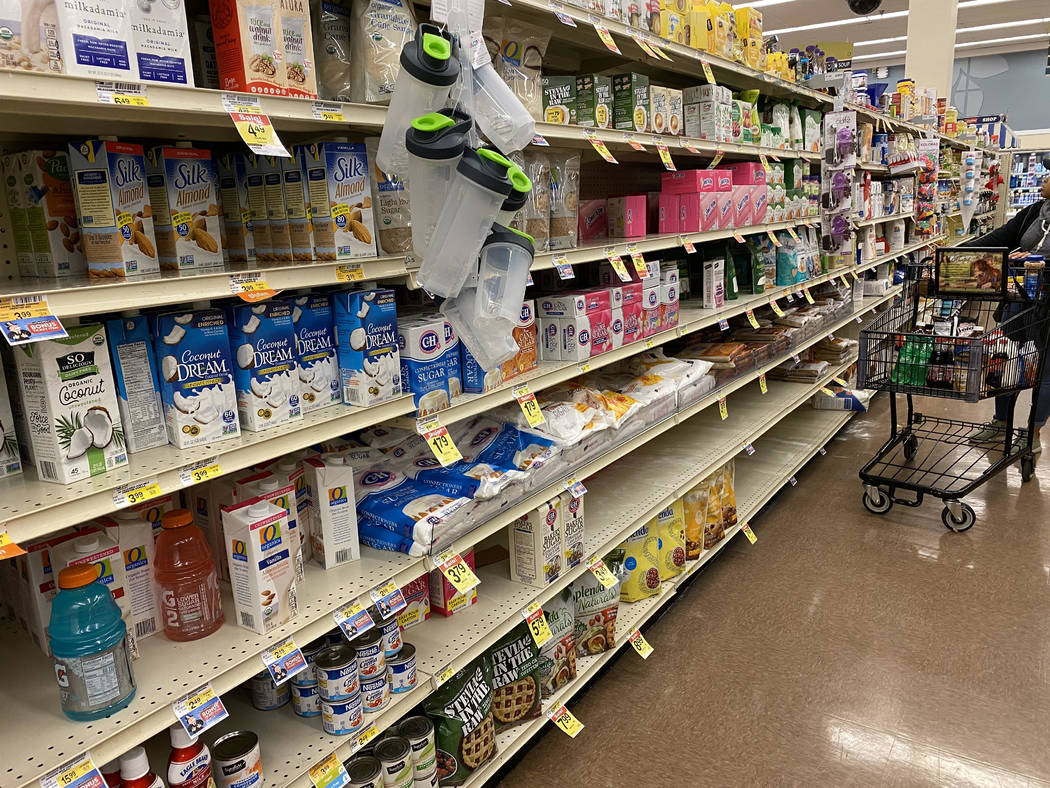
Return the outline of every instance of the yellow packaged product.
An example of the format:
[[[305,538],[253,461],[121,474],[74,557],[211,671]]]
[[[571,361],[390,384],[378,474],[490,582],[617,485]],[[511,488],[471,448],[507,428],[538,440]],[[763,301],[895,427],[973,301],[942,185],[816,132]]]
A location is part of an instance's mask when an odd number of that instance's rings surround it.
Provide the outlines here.
[[[687,560],[695,560],[699,558],[704,546],[704,535],[710,486],[706,478],[686,493],[682,500],[683,506],[686,553]]]
[[[762,28],[763,24],[761,11],[750,7],[743,7],[734,9],[736,34],[739,39],[757,38],[761,40],[762,36]]]
[[[730,461],[723,467],[722,504],[722,510],[724,527],[728,529],[738,522],[735,493],[735,459]]]
[[[686,550],[684,508],[682,499],[678,499],[670,506],[658,513],[649,524],[650,529],[656,533],[658,545],[658,567],[661,581],[667,581],[684,571],[686,559]]]
[[[722,509],[723,470],[719,469],[708,477],[709,487],[706,516],[704,522],[703,546],[705,550],[711,548],[724,538],[725,532]]]
[[[620,589],[620,601],[633,602],[659,594],[661,581],[658,565],[658,539],[656,533],[647,525],[641,527],[624,541],[618,548],[623,551],[623,572]]]
[[[688,43],[692,48],[702,51],[711,52],[715,45],[715,36],[710,11],[704,6],[699,6],[690,11],[688,15]]]
[[[719,10],[726,32],[726,56],[730,59],[743,63],[743,45],[741,39],[737,36],[734,10],[731,4],[722,1],[719,5]]]
[[[731,57],[731,52],[729,46],[729,35],[731,28],[728,22],[727,15],[722,3],[710,0],[707,4],[711,18],[714,34],[714,48],[710,50],[712,53],[727,59]]]

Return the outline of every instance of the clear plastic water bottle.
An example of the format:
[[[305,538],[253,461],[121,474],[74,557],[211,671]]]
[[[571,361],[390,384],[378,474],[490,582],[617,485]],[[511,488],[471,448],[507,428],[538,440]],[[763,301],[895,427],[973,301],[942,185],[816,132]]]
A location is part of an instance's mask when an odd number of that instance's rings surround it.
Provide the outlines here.
[[[164,633],[170,639],[176,641],[189,641],[202,638],[216,631],[225,620],[218,585],[215,561],[207,541],[200,528],[193,524],[191,513],[185,509],[175,509],[162,514],[162,529],[157,541],[154,575],[160,596],[161,611],[164,621]]]

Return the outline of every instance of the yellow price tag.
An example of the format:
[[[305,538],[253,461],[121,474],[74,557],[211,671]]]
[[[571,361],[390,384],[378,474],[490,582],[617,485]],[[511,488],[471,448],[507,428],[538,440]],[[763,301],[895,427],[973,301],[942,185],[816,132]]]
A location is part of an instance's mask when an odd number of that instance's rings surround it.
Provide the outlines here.
[[[417,432],[424,438],[441,465],[446,467],[462,459],[462,456],[445,427],[441,425],[436,415],[417,420]]]
[[[62,766],[40,779],[40,787],[45,788],[65,788],[69,786],[82,786],[89,787],[105,785],[89,754],[86,753],[62,765]]]
[[[656,145],[660,158],[666,170],[671,171],[676,171],[676,167],[673,162],[667,145],[662,142],[658,141]]]
[[[521,611],[526,621],[530,632],[537,646],[541,647],[553,637],[552,633],[546,620],[544,612],[537,602],[533,602]]]
[[[833,381],[844,388],[848,388],[848,382],[839,376],[836,376],[832,378]]]
[[[753,328],[758,329],[760,325],[752,309],[749,308],[745,310],[745,313],[749,322]]]
[[[545,423],[545,417],[539,406],[535,396],[529,389],[527,385],[522,385],[513,389],[512,393],[518,402],[529,426],[535,427],[541,424]]]
[[[616,578],[608,568],[604,561],[594,555],[588,563],[588,568],[605,588],[610,588],[618,582]]]
[[[643,255],[636,245],[632,244],[628,248],[635,270],[640,279],[645,279],[648,275],[648,269]]]
[[[119,507],[141,503],[161,495],[162,491],[156,479],[148,482],[135,482],[118,488],[114,494],[114,504]]]
[[[696,252],[695,246],[692,242],[683,236],[679,236],[680,242],[688,254],[692,254]]]
[[[437,561],[438,567],[442,573],[459,593],[465,594],[481,583],[479,579],[459,553],[451,549],[439,554]]]
[[[335,271],[337,281],[342,282],[362,281],[365,277],[361,264],[345,264],[337,266]]]
[[[585,135],[588,140],[596,152],[608,163],[618,164],[618,162],[608,149],[603,141],[593,132],[585,131]]]
[[[736,242],[743,244],[745,242],[743,236],[739,232],[734,230],[732,233],[732,236]]]
[[[705,78],[709,84],[715,85],[717,84],[710,64],[706,59],[700,58],[701,65]]]
[[[350,779],[342,763],[333,751],[322,761],[309,768],[308,775],[315,788],[327,788],[331,786],[338,788],[348,783]]]
[[[718,400],[719,413],[721,420],[726,420],[728,416],[728,411],[727,404],[725,396],[721,396]]]
[[[0,321],[9,321],[21,319],[36,319],[52,316],[46,297],[42,296],[32,296],[0,298]]]
[[[435,690],[443,684],[447,682],[456,672],[453,665],[449,664],[439,670],[433,675],[432,680]]]
[[[760,153],[759,156],[760,163],[767,174],[771,172],[771,168],[767,157],[765,153]]]
[[[589,362],[585,362],[579,366],[580,372],[585,374],[588,373],[592,370],[592,366]]]
[[[203,482],[221,475],[221,469],[218,458],[212,458],[195,463],[182,467],[179,471],[180,480],[183,486],[187,486]]]
[[[765,373],[761,373],[759,377],[759,384],[760,390],[763,395],[767,393],[768,389]]]
[[[0,523],[0,560],[11,558],[25,554],[26,551],[17,544],[12,541],[4,526]]]
[[[811,294],[808,287],[804,286],[802,289],[805,298],[809,304],[813,304],[814,302],[813,296]]]
[[[749,525],[745,523],[741,529],[751,544],[755,544],[757,541],[757,537],[752,530]]]
[[[230,289],[233,294],[262,292],[270,289],[265,279],[261,273],[238,273],[230,275],[229,279]]]
[[[653,58],[658,58],[658,56],[653,50],[640,36],[631,34],[631,37],[643,52]]]
[[[653,41],[649,41],[649,47],[655,52],[658,57],[667,61],[672,62],[672,60],[663,50],[658,44]]]
[[[775,314],[779,317],[783,317],[784,313],[782,309],[774,298],[771,298],[769,301],[770,306]]]
[[[794,242],[799,242],[799,237],[793,227],[789,227],[785,229]]]
[[[379,732],[375,723],[372,723],[363,731],[356,736],[356,744],[358,748],[363,747],[369,742],[378,736]]]
[[[835,395],[833,391],[826,387],[821,386],[819,390],[824,394],[829,397],[834,397]]]
[[[621,258],[615,251],[614,247],[605,247],[603,251],[608,261],[619,278],[623,282],[630,282],[630,276]]]
[[[635,630],[629,637],[629,641],[631,645],[635,650],[643,659],[647,659],[653,652],[653,648],[642,635],[639,630]]]
[[[717,148],[715,154],[715,155],[709,164],[708,163],[707,169],[711,169],[717,166],[723,158],[724,152],[721,148]]]
[[[621,54],[621,53],[610,32],[604,25],[598,23],[594,23],[594,27],[600,39],[609,50],[617,54]]]
[[[647,349],[651,349],[655,347],[655,343],[652,339],[647,339],[644,344]]]
[[[564,705],[560,705],[550,710],[547,715],[556,726],[572,738],[574,738],[583,730],[584,726]]]
[[[314,101],[312,107],[312,112],[314,119],[318,120],[327,121],[342,122],[346,120],[340,104],[331,102]]]
[[[859,281],[859,277],[857,273],[853,271],[848,272],[855,282]]]
[[[775,234],[771,229],[767,229],[766,233],[769,239],[775,247],[779,248],[782,244]]]

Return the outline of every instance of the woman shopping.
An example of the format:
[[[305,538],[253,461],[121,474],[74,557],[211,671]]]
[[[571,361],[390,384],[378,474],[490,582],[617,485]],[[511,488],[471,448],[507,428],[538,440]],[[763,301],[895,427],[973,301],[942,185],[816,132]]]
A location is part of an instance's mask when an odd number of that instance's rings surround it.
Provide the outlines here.
[[[1022,260],[1030,254],[1050,255],[1050,176],[1042,181],[1040,195],[1042,199],[1018,212],[1009,222],[987,234],[968,242],[963,246],[986,247],[1005,247],[1010,250],[1010,260]],[[1041,452],[1040,433],[1042,427],[1050,416],[1050,362],[1044,366],[1043,379],[1039,388],[1035,412],[1035,428],[1033,438],[1033,454]],[[972,438],[975,443],[1001,439],[1003,429],[1010,413],[1012,396],[1004,395],[995,398],[994,418],[987,428],[976,433]]]

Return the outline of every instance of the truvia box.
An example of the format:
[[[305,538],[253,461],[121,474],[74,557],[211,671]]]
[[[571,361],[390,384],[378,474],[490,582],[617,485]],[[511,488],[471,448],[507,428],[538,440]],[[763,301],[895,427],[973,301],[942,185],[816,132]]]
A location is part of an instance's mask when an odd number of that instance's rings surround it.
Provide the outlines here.
[[[43,341],[12,348],[16,365],[16,373],[27,433],[30,437],[29,454],[42,480],[66,484],[104,473],[127,464],[127,453],[104,326],[100,324],[67,325],[68,337]]]
[[[230,262],[255,262],[256,256],[254,235],[255,221],[248,184],[248,161],[243,153],[224,153],[217,156],[218,184]]]
[[[221,238],[223,233],[221,212],[219,208],[218,181],[210,151],[185,147],[156,147],[146,153],[147,179],[150,201],[154,215],[157,246],[162,269],[189,271],[221,266],[224,262]]]
[[[341,402],[340,384],[335,345],[335,334],[331,303],[327,294],[316,294],[293,298],[292,317],[295,340],[301,408],[304,414]]]
[[[139,145],[108,140],[88,140],[69,144],[69,159],[75,185],[76,202],[89,278],[121,278],[129,275],[158,273],[159,267],[151,207],[147,190],[146,171],[143,148]]]
[[[560,497],[556,497],[527,512],[508,526],[508,538],[510,557],[510,576],[512,581],[541,588],[556,580],[563,571],[565,556],[562,516],[562,503]]]
[[[340,260],[375,257],[374,223],[366,147],[363,143],[325,142],[301,145],[301,157],[307,184],[317,257],[323,260],[336,259]]]
[[[87,270],[83,249],[84,244],[75,206],[73,186],[70,176],[69,159],[65,152],[35,150],[18,153],[21,176],[20,196],[26,211],[37,275],[47,277],[83,277]]]
[[[548,123],[565,125],[576,123],[577,114],[576,103],[576,76],[550,76],[544,75],[542,79],[543,105],[543,120]]]
[[[262,635],[295,618],[298,613],[294,562],[291,550],[286,510],[265,500],[222,508],[222,519],[226,556],[229,563],[237,621],[243,627]]]
[[[633,73],[613,74],[613,108],[614,128],[622,130],[644,132],[650,129],[649,76]]]
[[[203,309],[187,312],[160,313],[151,317],[151,330],[160,377],[161,393],[169,442],[177,448],[186,448],[240,435],[240,429],[227,324],[224,312],[218,309]]]
[[[303,458],[303,467],[310,507],[309,527],[312,552],[316,561],[328,569],[360,558],[354,484],[353,451],[346,454],[323,454],[319,456]]]
[[[585,74],[576,77],[576,123],[581,126],[611,129],[613,125],[613,96],[612,77],[598,74]]]
[[[236,305],[228,308],[230,347],[235,361],[234,374],[241,427],[246,430],[260,431],[302,418],[296,357],[296,343],[292,320],[293,305],[289,302],[269,300],[261,303]]]
[[[112,360],[121,420],[125,427],[124,435],[128,451],[134,453],[167,444],[168,440],[160,393],[159,380],[153,352],[148,320],[144,315],[111,319],[106,322],[107,339]]]
[[[427,317],[419,316],[398,322],[398,346],[400,358],[402,387],[413,395],[417,418],[434,414],[450,406],[450,396],[447,373],[448,368],[444,350],[444,318],[439,314]]]
[[[395,294],[393,290],[338,291],[332,294],[332,300],[343,402],[350,405],[367,406],[401,395],[402,389]]]
[[[11,404],[7,387],[5,372],[3,368],[3,358],[0,356],[0,478],[17,473],[22,471],[18,442]]]

